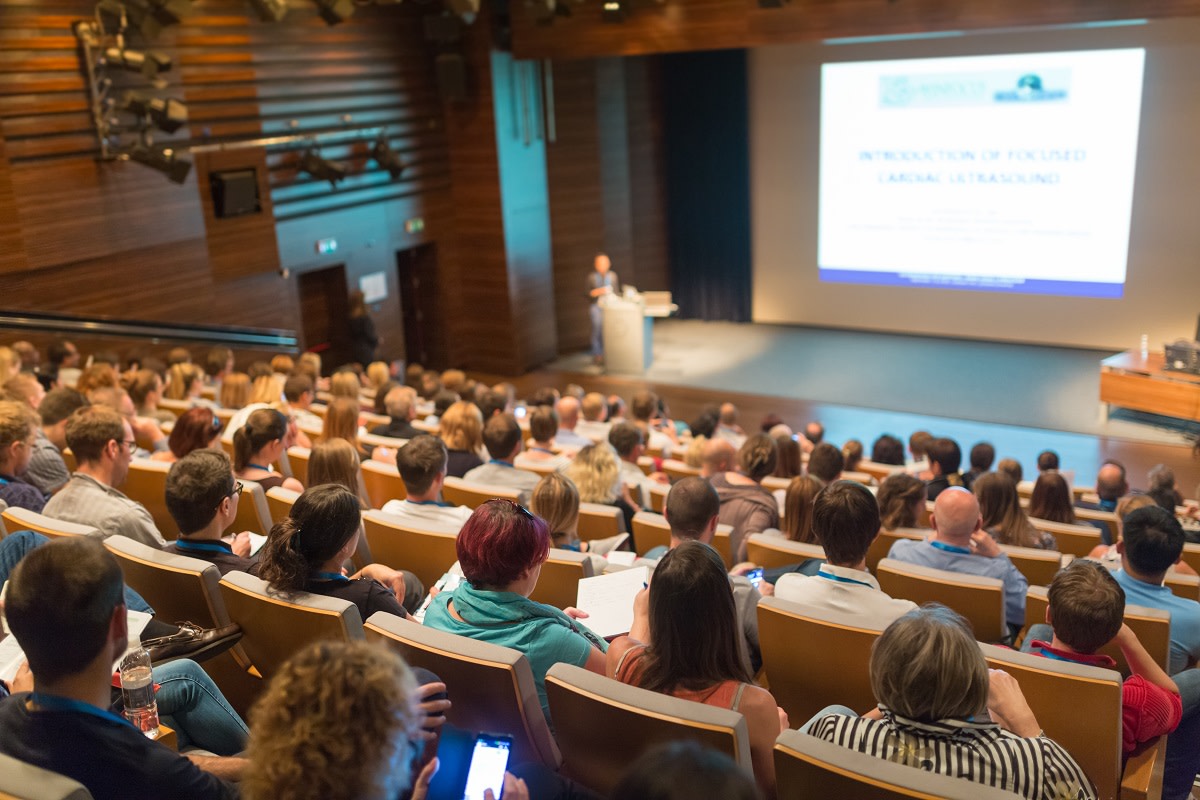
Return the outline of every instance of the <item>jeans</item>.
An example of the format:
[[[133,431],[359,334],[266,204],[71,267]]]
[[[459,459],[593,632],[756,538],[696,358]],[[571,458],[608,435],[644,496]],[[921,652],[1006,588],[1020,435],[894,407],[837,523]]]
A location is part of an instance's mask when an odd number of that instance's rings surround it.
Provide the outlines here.
[[[47,543],[50,539],[46,536],[26,530],[12,533],[0,541],[0,585],[7,581],[12,571],[24,556],[34,549]],[[133,610],[154,614],[153,609],[133,590],[126,586],[124,590],[126,607]]]
[[[826,707],[819,711],[799,728],[800,732],[805,733],[809,733],[811,728],[817,721],[823,717],[831,715],[837,715],[853,717],[861,716],[857,712],[847,706],[834,704]]]
[[[1179,727],[1168,736],[1162,800],[1183,800],[1188,797],[1200,766],[1200,669],[1192,668],[1181,671],[1172,677],[1180,691],[1183,714]]]
[[[249,732],[245,722],[228,703],[219,689],[195,661],[182,659],[154,666],[154,682],[159,685],[156,698],[161,722],[176,731],[180,749],[187,747],[203,749],[220,756],[232,756],[244,750]]]
[[[598,302],[592,302],[589,309],[589,315],[592,329],[591,336],[591,355],[595,356],[599,356],[603,354],[602,326],[603,318],[603,311]]]

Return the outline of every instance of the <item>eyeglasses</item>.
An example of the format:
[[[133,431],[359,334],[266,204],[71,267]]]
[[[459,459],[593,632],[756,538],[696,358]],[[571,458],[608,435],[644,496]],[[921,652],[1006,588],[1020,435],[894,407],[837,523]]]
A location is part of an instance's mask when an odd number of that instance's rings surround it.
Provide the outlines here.
[[[136,449],[137,445],[136,440],[123,440],[123,442],[127,447],[130,452],[132,452]]]
[[[535,519],[534,515],[523,506],[516,502],[508,499],[496,498],[485,502],[490,503],[502,503],[507,504],[519,511],[523,516],[531,520]]]
[[[236,496],[240,496],[245,485],[240,481],[235,480],[232,492],[228,495],[231,497]]]

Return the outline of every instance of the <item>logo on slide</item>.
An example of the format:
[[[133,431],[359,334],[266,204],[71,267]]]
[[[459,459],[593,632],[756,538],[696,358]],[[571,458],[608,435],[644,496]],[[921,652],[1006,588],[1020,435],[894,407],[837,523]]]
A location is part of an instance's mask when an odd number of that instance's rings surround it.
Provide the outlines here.
[[[879,76],[879,104],[882,109],[982,106],[998,103],[1029,102],[1059,102],[1067,100],[1070,77],[1070,69],[1053,69],[1040,72],[1005,70],[993,70],[977,72],[883,75]]]
[[[1067,88],[1049,89],[1045,88],[1042,76],[1036,73],[1025,73],[1017,81],[1015,90],[995,91],[994,100],[1001,103],[1014,102],[1050,102],[1067,100]],[[1060,80],[1055,82],[1065,87],[1069,79],[1069,72],[1062,70],[1057,70],[1066,75],[1056,75]]]

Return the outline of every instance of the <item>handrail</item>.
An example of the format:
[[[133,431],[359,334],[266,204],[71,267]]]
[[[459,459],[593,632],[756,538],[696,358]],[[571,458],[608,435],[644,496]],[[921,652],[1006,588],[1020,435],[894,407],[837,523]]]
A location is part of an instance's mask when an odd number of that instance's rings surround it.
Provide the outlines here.
[[[160,341],[201,342],[208,344],[236,346],[293,352],[300,348],[295,330],[282,329],[124,320],[98,316],[87,317],[64,314],[0,310],[0,329],[57,334],[84,334],[94,336],[139,339],[151,338],[156,343]]]

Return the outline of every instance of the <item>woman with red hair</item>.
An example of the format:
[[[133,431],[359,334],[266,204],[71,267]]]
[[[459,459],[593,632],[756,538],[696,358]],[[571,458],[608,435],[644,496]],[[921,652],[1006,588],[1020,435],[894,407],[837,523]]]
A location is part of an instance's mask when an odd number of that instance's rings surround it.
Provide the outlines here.
[[[195,450],[219,446],[223,423],[208,407],[191,408],[178,417],[168,439],[169,450],[155,452],[150,459],[174,463]]]
[[[550,530],[546,523],[515,502],[496,499],[481,504],[463,526],[456,539],[456,551],[465,580],[451,592],[443,592],[433,599],[423,622],[427,626],[518,650],[528,658],[544,713],[549,713],[543,678],[554,663],[563,662],[583,667],[600,674],[605,674],[605,642],[565,612],[529,599],[550,549]]]

